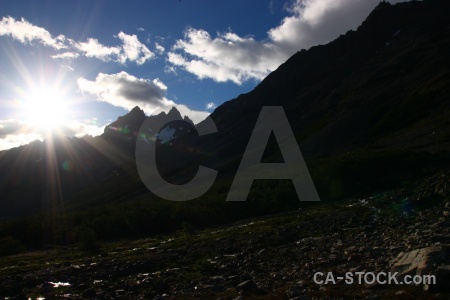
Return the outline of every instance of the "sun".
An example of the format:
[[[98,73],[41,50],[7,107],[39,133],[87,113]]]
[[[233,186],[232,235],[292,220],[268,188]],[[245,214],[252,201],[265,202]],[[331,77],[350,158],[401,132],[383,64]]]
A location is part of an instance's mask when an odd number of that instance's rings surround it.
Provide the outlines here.
[[[68,113],[68,109],[62,92],[56,88],[41,86],[43,87],[35,88],[28,93],[24,102],[25,118],[35,126],[42,129],[51,130],[57,129],[63,125],[68,121],[67,115]]]

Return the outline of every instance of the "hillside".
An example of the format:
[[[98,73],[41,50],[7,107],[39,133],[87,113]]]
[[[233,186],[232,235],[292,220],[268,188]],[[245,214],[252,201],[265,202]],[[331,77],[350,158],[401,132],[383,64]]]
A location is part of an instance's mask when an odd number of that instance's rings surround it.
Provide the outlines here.
[[[417,182],[415,190],[396,189],[361,199],[349,199],[343,202],[316,206],[291,212],[250,219],[200,231],[186,225],[183,230],[173,234],[137,240],[127,240],[97,244],[94,240],[86,239],[79,247],[71,246],[58,247],[0,258],[0,297],[19,299],[42,297],[51,299],[298,299],[449,299],[450,220],[449,215],[450,178],[448,173],[441,173]],[[388,284],[374,283],[371,276],[359,283],[358,272],[371,273],[390,272],[399,274]],[[437,276],[435,283],[405,284],[406,276],[412,274]],[[335,279],[325,282],[327,272],[333,272]],[[316,278],[321,283],[315,283],[314,275],[318,272],[325,274]],[[381,276],[382,281],[389,278]]]

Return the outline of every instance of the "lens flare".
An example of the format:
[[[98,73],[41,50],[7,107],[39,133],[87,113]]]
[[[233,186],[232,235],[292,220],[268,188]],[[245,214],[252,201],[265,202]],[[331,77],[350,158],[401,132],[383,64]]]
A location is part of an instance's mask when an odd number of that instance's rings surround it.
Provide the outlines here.
[[[72,162],[69,160],[67,160],[63,162],[62,166],[65,171],[71,171],[73,168]]]

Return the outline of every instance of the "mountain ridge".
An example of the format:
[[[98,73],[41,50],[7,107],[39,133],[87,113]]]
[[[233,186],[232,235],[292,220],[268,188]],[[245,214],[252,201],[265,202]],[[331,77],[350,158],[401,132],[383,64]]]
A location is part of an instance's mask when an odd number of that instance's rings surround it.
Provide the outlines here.
[[[381,60],[383,56],[393,55],[402,56],[394,53],[396,49],[404,47],[404,56],[396,59],[408,59],[408,56],[418,56],[414,51],[408,51],[407,46],[414,42],[412,34],[419,33],[414,49],[420,50],[418,43],[427,44],[427,40],[421,41],[418,37],[425,38],[431,31],[435,40],[443,40],[438,58],[429,62],[422,74],[415,74],[419,78],[426,78],[425,71],[431,73],[439,70],[443,73],[440,84],[449,83],[449,70],[440,61],[448,59],[443,52],[448,47],[448,23],[444,14],[450,10],[448,4],[438,1],[426,1],[419,3],[401,3],[394,5],[381,2],[356,31],[350,31],[326,45],[315,46],[307,50],[299,51],[268,76],[252,91],[227,102],[218,108],[210,116],[215,120],[219,130],[230,131],[233,125],[226,116],[231,110],[234,114],[249,115],[247,107],[266,105],[282,105],[286,111],[292,110],[290,120],[295,132],[308,136],[304,128],[323,127],[327,120],[320,119],[317,115],[326,116],[332,113],[344,114],[343,109],[350,109],[343,106],[346,93],[365,92],[372,90],[374,94],[382,92],[381,88],[377,91],[377,86],[366,83],[377,80],[386,85],[388,78],[403,80],[399,76],[408,75],[410,66],[406,66],[404,61],[394,63],[402,66],[398,70],[401,74],[391,74],[396,66],[389,66],[390,70],[383,70],[384,66]],[[303,152],[307,157],[329,155],[326,151],[334,147],[322,140],[332,140],[335,132],[327,134],[323,138],[309,134],[309,140],[304,138],[299,141]],[[336,64],[334,75],[324,73],[327,64]],[[364,102],[374,97],[370,95],[358,98],[353,95],[353,104],[357,101]],[[404,83],[400,82],[392,90],[396,93],[402,93]],[[446,87],[439,91],[441,97],[449,92]],[[301,82],[309,88],[297,87],[296,82]],[[353,86],[345,86],[344,80],[351,82]],[[394,99],[389,95],[378,95],[379,98],[384,97]],[[257,113],[253,112],[251,116],[255,121]],[[363,74],[359,70],[367,67]],[[343,148],[340,153],[350,150]],[[325,56],[326,62],[320,61]],[[414,60],[409,63],[414,67]],[[302,119],[297,126],[297,119]],[[356,78],[362,75],[367,78]],[[354,122],[364,123],[355,119]],[[283,76],[277,76],[280,71]],[[334,115],[335,120],[340,115]],[[341,133],[339,138],[345,138]],[[384,21],[386,19],[395,24]],[[318,155],[311,154],[318,151]],[[400,17],[394,18],[397,13]],[[357,114],[353,108],[352,113]],[[366,128],[372,124],[366,124]],[[325,145],[314,145],[320,143]]]

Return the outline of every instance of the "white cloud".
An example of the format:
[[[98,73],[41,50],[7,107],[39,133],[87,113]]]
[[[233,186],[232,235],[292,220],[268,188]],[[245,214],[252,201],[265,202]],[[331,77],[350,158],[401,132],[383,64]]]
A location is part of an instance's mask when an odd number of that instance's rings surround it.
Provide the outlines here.
[[[68,39],[63,35],[53,37],[46,29],[34,25],[30,23],[23,18],[19,21],[11,17],[4,17],[0,22],[0,36],[9,36],[21,42],[31,44],[34,42],[38,42],[43,45],[51,47],[58,51],[64,50],[67,51],[52,55],[51,57],[57,59],[75,59],[81,55],[96,58],[106,62],[113,61],[123,64],[129,61],[141,65],[155,57],[155,54],[139,41],[136,35],[129,35],[120,31],[116,37],[121,41],[121,45],[117,46],[109,46],[101,44],[96,38],[89,38],[84,42]],[[164,52],[164,48],[160,46],[156,48],[160,53]]]
[[[154,110],[158,109],[159,107],[163,106],[162,100],[163,101],[167,88],[159,79],[150,80],[137,78],[123,71],[116,74],[107,74],[99,73],[94,82],[81,77],[77,80],[78,86],[82,92],[96,95],[98,100],[110,103],[110,104],[130,110],[138,104],[149,106]]]
[[[124,64],[127,61],[133,61],[140,65],[144,63],[155,56],[146,46],[139,41],[136,35],[128,35],[122,32],[118,33],[118,38],[124,43],[121,47],[121,52],[119,56],[119,61]]]
[[[301,49],[306,49],[312,46],[329,42],[350,29],[356,29],[380,1],[378,0],[315,0],[311,1],[296,0],[295,4],[289,9],[294,15],[284,18],[280,26],[269,30],[268,34],[271,41],[275,44],[282,48],[287,55],[292,54]]]
[[[206,104],[205,108],[208,110],[214,109],[218,106],[213,102],[210,102]]]
[[[270,43],[259,42],[250,37],[242,38],[231,32],[220,34],[213,39],[208,32],[191,28],[185,32],[185,40],[178,40],[174,47],[174,51],[181,50],[185,55],[174,52],[169,52],[167,60],[175,66],[181,67],[194,74],[200,79],[211,78],[218,82],[234,81],[237,85],[251,78],[261,80],[272,70],[276,68],[285,58],[276,46]]]
[[[0,120],[0,139],[3,139],[9,135],[20,134],[28,134],[32,132],[33,130],[33,126],[22,121],[15,119],[9,119],[5,120]]]
[[[187,106],[176,103],[166,98],[167,87],[158,79],[149,80],[135,77],[123,71],[116,74],[107,74],[99,73],[94,81],[90,81],[84,78],[80,77],[77,81],[79,89],[84,93],[95,95],[97,100],[109,103],[115,106],[124,108],[130,110],[137,105],[149,115],[158,113],[162,111],[168,112],[174,106],[179,110],[182,115],[187,115],[196,123],[205,119],[209,114],[208,112],[191,110]]]
[[[86,135],[98,136],[104,132],[104,127],[106,126],[98,126],[94,124],[90,124],[76,120],[71,120],[73,121],[68,122],[62,126],[59,130],[63,135],[68,136],[82,137]]]
[[[90,38],[85,42],[75,43],[75,47],[88,57],[94,57],[106,62],[109,61],[115,61],[124,64],[128,61],[135,62],[139,65],[143,64],[148,60],[152,59],[155,55],[143,44],[139,41],[136,35],[130,35],[120,32],[116,37],[122,41],[122,45],[120,46],[109,47],[102,44],[96,39]]]
[[[155,44],[155,48],[156,50],[159,54],[163,54],[165,52],[165,48],[163,46],[156,42]]]
[[[177,72],[175,67],[173,66],[166,65],[164,68],[164,72],[167,74],[173,73],[173,74],[177,75]]]
[[[76,43],[76,48],[82,52],[84,56],[90,57],[94,57],[99,59],[103,61],[110,61],[112,58],[112,56],[118,56],[121,51],[120,47],[108,47],[103,45],[99,43],[97,39],[90,38],[85,42]]]
[[[232,32],[223,34],[219,33],[213,38],[206,30],[189,28],[186,32],[184,38],[177,41],[172,50],[168,55],[168,62],[173,66],[179,67],[195,75],[200,79],[209,78],[219,82],[231,81],[238,84],[251,79],[261,80],[297,51],[310,48],[312,46],[329,42],[336,38],[341,34],[360,25],[370,12],[380,1],[376,0],[296,0],[289,8],[290,15],[282,20],[280,25],[269,30],[266,40],[258,41],[251,37],[242,37]]]
[[[6,120],[0,120],[0,151],[27,144],[33,141],[38,140],[43,141],[47,133],[45,129],[41,128],[30,122],[16,119],[10,119]],[[94,136],[99,135],[103,132],[104,128],[93,124],[87,124],[83,122],[73,120],[66,122],[62,125],[54,129],[54,132],[64,136],[77,137],[81,137],[87,134]]]
[[[48,31],[41,27],[36,26],[30,23],[22,18],[19,22],[13,18],[8,16],[9,17],[3,17],[0,21],[0,36],[8,35],[21,42],[22,43],[32,43],[36,41],[46,46],[49,46],[57,50],[66,48],[64,35],[60,35],[54,38]]]
[[[145,31],[145,29],[141,27],[138,27],[137,30],[140,31]]]
[[[74,52],[65,52],[63,53],[58,54],[51,56],[51,57],[55,59],[73,59],[79,57],[79,54]]]
[[[28,144],[36,140],[43,140],[41,136],[37,134],[29,133],[31,134],[24,134],[8,135],[4,138],[0,138],[0,151],[1,151]]]

